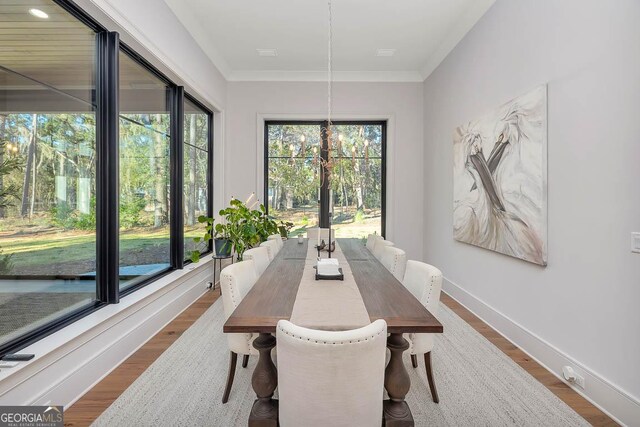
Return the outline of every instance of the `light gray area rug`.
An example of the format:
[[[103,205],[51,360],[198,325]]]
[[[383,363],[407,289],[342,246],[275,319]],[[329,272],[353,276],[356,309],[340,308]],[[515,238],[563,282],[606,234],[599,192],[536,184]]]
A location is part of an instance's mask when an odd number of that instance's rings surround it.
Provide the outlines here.
[[[444,325],[445,334],[437,335],[434,353],[434,374],[440,398],[440,404],[432,403],[422,358],[417,369],[412,369],[407,355],[404,360],[411,375],[411,389],[407,397],[417,426],[589,426],[587,422],[449,309],[441,303],[439,319]],[[228,350],[222,327],[224,319],[222,301],[218,301],[164,353],[94,422],[93,426],[246,426],[250,409],[255,397],[249,382],[258,357],[252,356],[247,369],[240,368],[240,358],[229,402],[223,405],[221,401],[228,368]]]

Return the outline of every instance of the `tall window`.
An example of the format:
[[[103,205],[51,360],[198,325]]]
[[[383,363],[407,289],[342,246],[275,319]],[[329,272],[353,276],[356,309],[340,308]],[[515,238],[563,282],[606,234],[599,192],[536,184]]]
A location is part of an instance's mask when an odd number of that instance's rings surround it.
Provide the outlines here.
[[[121,50],[119,59],[120,69],[120,164],[120,208],[119,212],[120,230],[120,263],[119,272],[121,289],[133,285],[170,267],[170,230],[169,226],[170,182],[170,168],[169,164],[170,138],[169,88],[164,82]]]
[[[323,131],[327,127],[327,122],[285,122],[267,121],[265,125],[265,198],[270,214],[278,220],[293,222],[292,235],[303,233],[310,227],[327,226],[330,218],[337,237],[364,237],[370,233],[384,234],[385,166],[386,122],[333,122],[333,143],[331,147],[332,164],[330,185],[322,187],[322,176],[327,173],[325,165],[321,159],[327,157],[328,144]]]
[[[124,295],[183,265],[181,253],[203,229],[197,218],[211,212],[211,112],[154,68],[120,41],[117,33],[110,32],[67,0],[39,0],[35,1],[0,1],[0,356],[18,350],[107,304],[114,304]],[[209,247],[200,247],[201,252],[209,252]]]
[[[317,158],[320,152],[321,141],[320,126],[316,123],[287,123],[269,122],[267,126],[266,136],[267,140],[265,155],[266,187],[265,201],[270,215],[279,220],[291,222],[295,225],[290,234],[295,235],[306,232],[307,228],[317,226],[319,219],[319,180],[320,168]]]
[[[184,167],[184,187],[183,191],[184,207],[184,248],[185,259],[190,259],[190,252],[197,249],[202,253],[208,251],[209,247],[203,243],[198,244],[194,243],[193,237],[201,237],[204,233],[205,223],[198,221],[198,217],[211,215],[209,179],[210,161],[210,115],[192,100],[185,98],[184,107],[184,149],[183,153]]]
[[[55,319],[94,304],[96,297],[96,190],[96,118],[92,95],[95,87],[95,33],[52,1],[38,1],[36,6],[44,15],[36,16],[28,11],[36,3],[4,2],[0,4],[0,46],[0,191],[0,346]]]

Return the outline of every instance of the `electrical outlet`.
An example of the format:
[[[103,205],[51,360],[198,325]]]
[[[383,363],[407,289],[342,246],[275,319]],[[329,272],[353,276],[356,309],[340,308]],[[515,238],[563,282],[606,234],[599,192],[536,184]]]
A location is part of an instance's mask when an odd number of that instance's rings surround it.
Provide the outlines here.
[[[640,253],[640,232],[632,232],[631,235],[631,251],[635,253]]]
[[[585,381],[584,377],[579,374],[576,373],[575,376],[575,381],[574,383],[579,387],[583,389],[585,389]]]
[[[585,381],[584,377],[578,374],[571,366],[567,365],[562,367],[562,374],[564,379],[571,384],[574,384],[583,389],[585,389]]]

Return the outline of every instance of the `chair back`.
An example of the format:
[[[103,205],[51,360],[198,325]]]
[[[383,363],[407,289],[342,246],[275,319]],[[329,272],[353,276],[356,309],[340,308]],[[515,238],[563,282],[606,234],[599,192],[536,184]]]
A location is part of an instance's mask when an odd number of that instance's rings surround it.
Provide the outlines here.
[[[369,251],[373,253],[373,250],[377,241],[381,239],[384,240],[381,235],[373,234],[369,234],[367,238],[366,247]]]
[[[394,243],[388,240],[382,239],[377,239],[374,244],[374,247],[372,252],[375,257],[380,261],[385,247],[390,246],[394,246]]]
[[[278,360],[279,421],[282,427],[305,425],[309,426],[360,427],[377,427],[381,425],[386,350],[387,326],[385,320],[378,320],[360,329],[339,332],[314,330],[297,326],[286,320],[279,320],[276,333]]]
[[[265,247],[268,251],[269,260],[272,261],[275,257],[279,251],[279,247],[277,242],[274,240],[268,240],[262,243],[261,242],[260,247]]]
[[[382,257],[380,261],[394,276],[398,281],[402,281],[404,278],[407,263],[407,259],[405,251],[396,247],[390,246],[385,246],[383,252]]]
[[[220,274],[220,281],[224,310],[226,320],[230,316],[253,286],[257,280],[258,276],[255,270],[254,262],[250,260],[246,260],[229,265],[222,270]],[[252,334],[244,333],[231,333],[226,335],[230,351],[239,354],[254,354],[255,350],[252,347]]]
[[[317,228],[311,228],[307,230],[307,237],[312,241],[318,239],[318,234],[320,234],[320,239],[325,241],[328,245],[329,233],[329,228],[321,228],[315,227]],[[335,240],[335,229],[331,229],[331,241]]]
[[[409,260],[406,265],[406,271],[402,283],[427,309],[431,313],[435,316],[438,314],[438,310],[443,277],[441,271],[437,268],[431,265],[421,262],[413,260]]]
[[[278,244],[279,250],[282,249],[282,248],[284,244],[282,236],[279,234],[274,234],[267,237],[267,240],[273,240],[277,242]]]
[[[264,272],[270,263],[269,254],[268,248],[264,247],[256,247],[245,251],[243,255],[243,260],[249,260],[253,261],[256,271],[256,273],[259,277]]]

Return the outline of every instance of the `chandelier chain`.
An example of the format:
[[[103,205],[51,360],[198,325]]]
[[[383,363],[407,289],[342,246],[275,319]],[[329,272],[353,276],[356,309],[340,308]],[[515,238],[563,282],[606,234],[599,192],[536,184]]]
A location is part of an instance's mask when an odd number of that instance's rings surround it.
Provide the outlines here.
[[[332,104],[332,8],[331,10],[332,5],[331,0],[328,0],[328,121],[329,127],[328,132],[330,129],[331,122]]]

